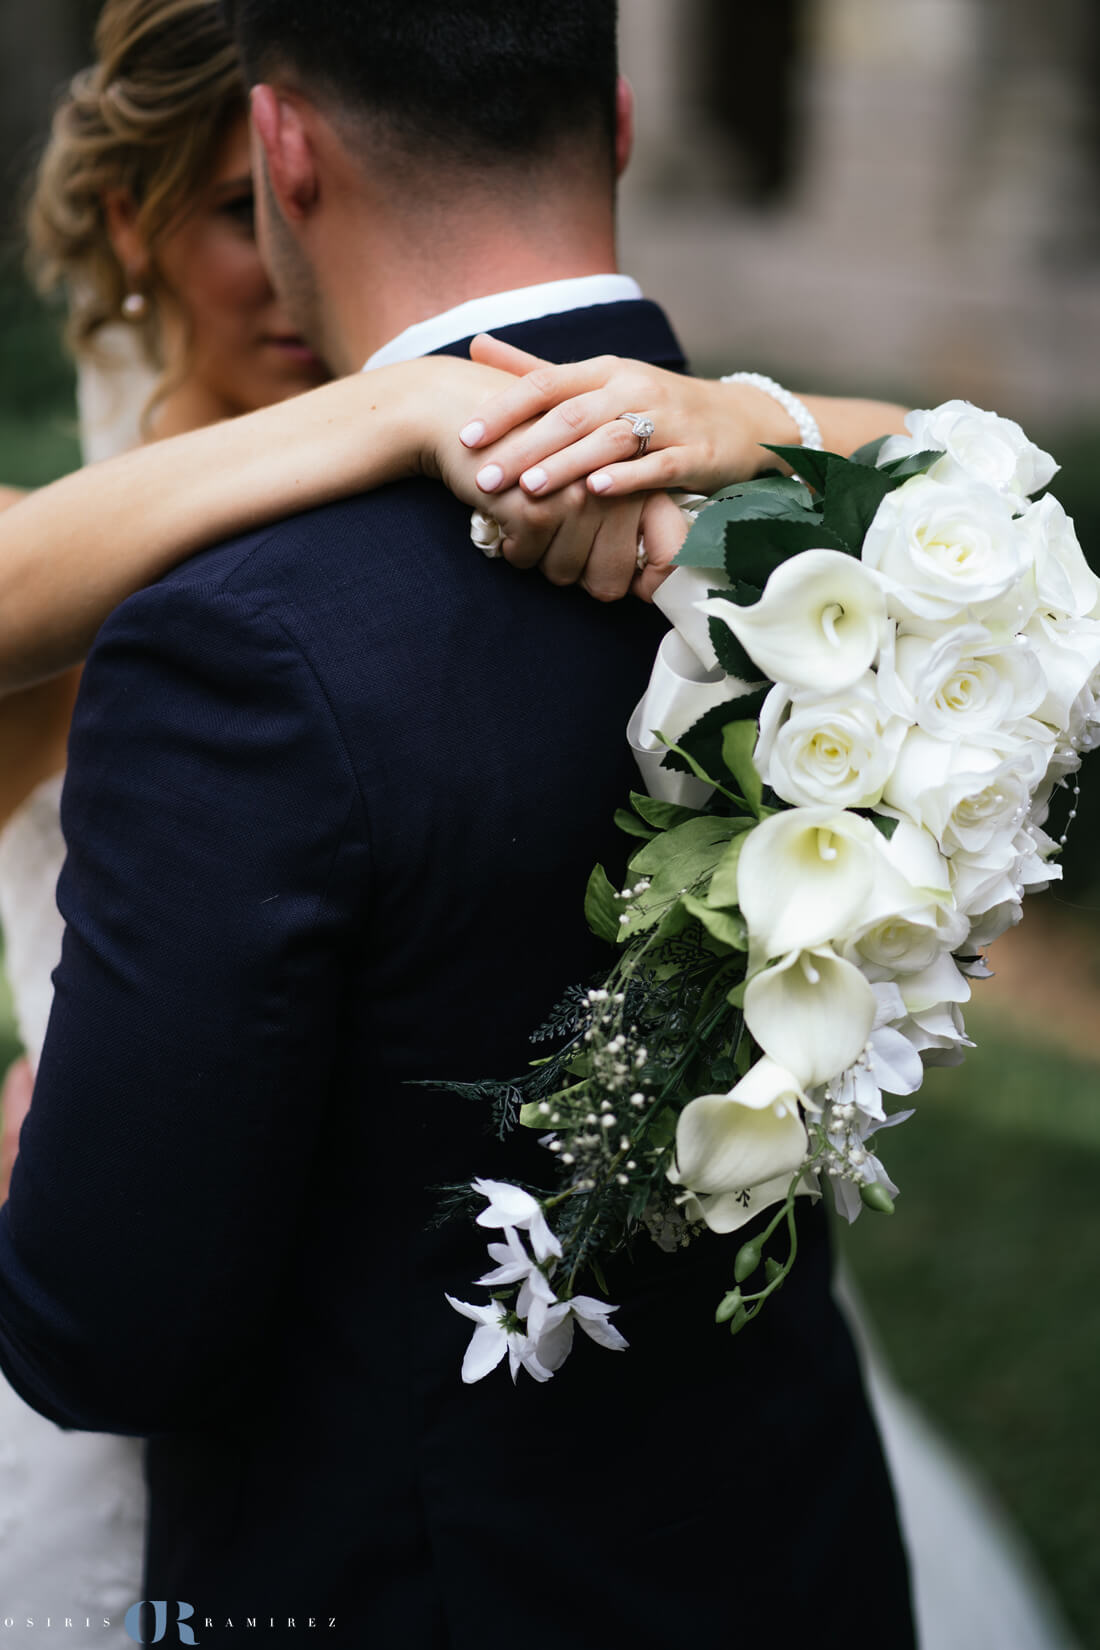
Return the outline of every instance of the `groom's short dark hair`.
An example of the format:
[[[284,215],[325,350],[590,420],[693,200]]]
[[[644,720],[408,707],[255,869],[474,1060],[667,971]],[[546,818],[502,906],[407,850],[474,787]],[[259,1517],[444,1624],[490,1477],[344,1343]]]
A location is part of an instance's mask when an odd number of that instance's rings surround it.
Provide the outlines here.
[[[221,0],[226,21],[235,33],[247,78],[254,83],[282,67],[294,71],[306,89],[373,120],[400,148],[455,163],[491,166],[537,160],[575,139],[597,144],[610,159],[614,147],[617,0],[344,0]]]

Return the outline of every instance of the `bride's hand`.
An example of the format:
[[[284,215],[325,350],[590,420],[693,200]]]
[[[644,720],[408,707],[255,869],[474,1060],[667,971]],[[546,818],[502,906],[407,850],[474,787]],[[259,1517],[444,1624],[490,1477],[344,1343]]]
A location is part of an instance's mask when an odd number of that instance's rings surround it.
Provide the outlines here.
[[[610,498],[639,490],[677,488],[708,494],[730,481],[745,479],[778,462],[761,444],[798,441],[794,423],[769,395],[752,386],[696,379],[640,362],[607,356],[561,366],[552,365],[483,333],[472,342],[472,359],[515,375],[515,382],[492,396],[461,432],[461,440],[480,457],[479,485],[490,494],[516,486],[540,498],[579,481],[595,494]],[[648,415],[655,427],[646,455],[636,458],[637,438],[622,412]]]
[[[454,438],[453,395],[464,409],[471,408],[469,362],[458,375],[452,392],[435,359],[427,381],[433,397],[429,422],[421,427],[426,434],[420,467],[443,482],[461,500],[497,521],[501,536],[501,552],[514,567],[537,567],[551,582],[560,585],[578,583],[596,599],[615,601],[631,591],[649,600],[665,573],[686,532],[681,514],[666,496],[633,489],[602,499],[578,479],[535,498],[521,486],[501,487],[489,494],[478,482],[484,459]],[[637,549],[644,538],[647,564],[639,571]],[[491,389],[499,392],[499,374],[487,375]]]

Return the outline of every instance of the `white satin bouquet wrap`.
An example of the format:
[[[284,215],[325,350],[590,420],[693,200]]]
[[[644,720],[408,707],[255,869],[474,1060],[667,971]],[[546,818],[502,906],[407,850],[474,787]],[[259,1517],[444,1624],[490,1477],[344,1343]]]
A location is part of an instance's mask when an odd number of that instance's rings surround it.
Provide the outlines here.
[[[452,1302],[478,1323],[464,1375],[474,1380],[504,1357],[546,1380],[566,1356],[574,1323],[609,1347],[621,1345],[598,1298],[576,1293],[585,1272],[599,1284],[599,1259],[641,1231],[672,1248],[707,1230],[727,1234],[776,1209],[740,1245],[716,1318],[736,1333],[757,1315],[796,1259],[795,1200],[830,1183],[839,1210],[851,1221],[866,1207],[892,1213],[896,1192],[873,1138],[912,1112],[886,1109],[886,1097],[915,1095],[928,1064],[957,1062],[968,1042],[962,1014],[988,945],[1021,916],[1022,898],[1060,875],[1047,825],[1052,800],[1100,738],[1100,589],[1061,506],[1043,491],[1057,467],[1013,422],[957,401],[909,415],[906,434],[876,442],[851,458],[780,448],[802,479],[774,476],[724,490],[701,509],[658,600],[671,624],[627,733],[645,785],[618,820],[640,842],[620,889],[597,867],[585,901],[590,923],[619,953],[604,985],[579,992],[551,1026],[564,1047],[508,1088],[521,1123],[540,1129],[556,1170],[546,1194],[477,1182],[490,1207],[478,1218],[504,1230],[482,1285],[498,1291],[487,1308]]]

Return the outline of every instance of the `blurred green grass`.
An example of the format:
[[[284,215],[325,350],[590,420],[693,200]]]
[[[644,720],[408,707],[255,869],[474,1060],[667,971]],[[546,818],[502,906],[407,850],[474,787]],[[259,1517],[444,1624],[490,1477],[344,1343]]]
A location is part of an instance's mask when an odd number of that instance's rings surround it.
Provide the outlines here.
[[[897,1378],[977,1467],[1025,1535],[1086,1650],[1100,1650],[1096,1601],[1100,1594],[1100,1421],[1097,1414],[1100,1302],[1095,1273],[1100,1244],[1100,1065],[1012,1039],[1004,1025],[976,1010],[967,1018],[978,1045],[962,1067],[929,1072],[914,1119],[882,1139],[882,1155],[901,1191],[894,1217],[864,1216],[837,1234]]]

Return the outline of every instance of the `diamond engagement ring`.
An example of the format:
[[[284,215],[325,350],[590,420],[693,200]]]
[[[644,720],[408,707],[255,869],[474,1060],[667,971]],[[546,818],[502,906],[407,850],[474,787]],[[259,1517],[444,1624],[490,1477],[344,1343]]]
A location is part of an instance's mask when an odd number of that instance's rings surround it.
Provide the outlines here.
[[[655,426],[652,420],[648,415],[636,413],[625,412],[616,416],[614,421],[623,420],[627,421],[631,426],[638,443],[637,449],[632,458],[640,458],[647,452],[651,438],[655,433]]]

